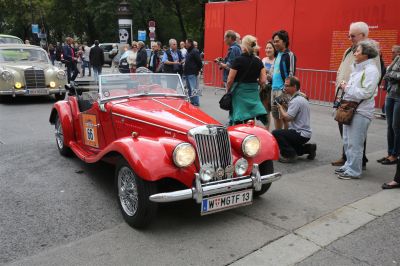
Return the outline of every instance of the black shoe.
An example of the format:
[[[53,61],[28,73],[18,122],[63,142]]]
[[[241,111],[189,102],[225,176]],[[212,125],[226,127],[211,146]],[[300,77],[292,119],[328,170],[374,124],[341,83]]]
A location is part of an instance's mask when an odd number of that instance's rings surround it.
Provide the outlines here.
[[[308,150],[309,156],[308,154],[307,159],[312,160],[314,160],[316,156],[317,145],[315,144],[305,144],[308,145]]]
[[[337,169],[335,169],[334,173],[335,171],[335,175],[336,174],[344,173],[345,171],[345,169],[339,168]]]
[[[381,161],[381,164],[384,165],[390,165],[397,164],[398,160],[396,159],[392,161],[386,158],[385,160]]]
[[[390,185],[386,183],[385,183],[381,185],[382,189],[387,189],[400,188],[400,184],[398,183],[394,185]]]
[[[383,157],[383,158],[377,160],[378,163],[380,163],[385,160],[387,159],[387,157]]]

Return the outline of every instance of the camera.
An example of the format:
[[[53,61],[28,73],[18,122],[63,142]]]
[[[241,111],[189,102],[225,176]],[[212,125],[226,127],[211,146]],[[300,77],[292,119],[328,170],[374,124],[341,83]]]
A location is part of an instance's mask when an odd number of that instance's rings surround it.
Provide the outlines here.
[[[215,63],[219,63],[223,62],[224,59],[221,57],[219,57],[215,59],[214,60]]]
[[[275,104],[279,104],[280,105],[288,103],[286,101],[286,99],[285,99],[281,96],[279,96],[275,98],[274,101]]]

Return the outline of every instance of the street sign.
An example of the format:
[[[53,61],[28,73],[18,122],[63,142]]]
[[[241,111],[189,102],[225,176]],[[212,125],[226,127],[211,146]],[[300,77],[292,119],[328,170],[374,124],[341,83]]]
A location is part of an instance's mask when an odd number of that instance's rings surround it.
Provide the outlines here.
[[[32,24],[32,33],[39,33],[39,25],[37,24]]]
[[[38,37],[38,38],[42,39],[46,39],[47,38],[47,34],[45,33],[37,33]]]
[[[155,21],[149,21],[148,24],[149,27],[155,27],[156,25]]]
[[[153,41],[155,40],[155,36],[156,36],[155,32],[150,32],[149,35],[150,40]]]
[[[155,27],[149,27],[149,31],[151,32],[155,32]]]
[[[141,41],[145,41],[146,39],[146,31],[140,30],[138,30],[138,40]]]

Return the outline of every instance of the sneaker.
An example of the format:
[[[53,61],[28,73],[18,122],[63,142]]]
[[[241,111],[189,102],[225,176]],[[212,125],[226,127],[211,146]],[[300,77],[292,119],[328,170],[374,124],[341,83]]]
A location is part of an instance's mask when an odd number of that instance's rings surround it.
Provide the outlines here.
[[[331,163],[332,166],[343,166],[345,164],[345,160],[342,158],[339,159],[339,160],[332,162]]]
[[[285,158],[287,157],[280,156],[278,161],[282,163],[293,163],[295,162],[297,158],[295,155],[295,157],[291,157]]]
[[[334,170],[335,174],[345,173],[343,172],[345,172],[345,169],[339,168]]]
[[[307,159],[312,160],[314,160],[316,156],[317,145],[315,144],[308,144],[309,154],[307,157]]]
[[[338,176],[339,179],[345,180],[356,179],[360,179],[360,176],[354,176],[350,175],[345,172],[341,173],[339,173]]]

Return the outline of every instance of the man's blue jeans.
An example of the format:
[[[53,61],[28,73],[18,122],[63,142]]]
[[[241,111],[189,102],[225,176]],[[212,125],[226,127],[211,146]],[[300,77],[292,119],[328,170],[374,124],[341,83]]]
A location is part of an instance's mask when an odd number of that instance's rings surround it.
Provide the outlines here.
[[[387,130],[388,154],[396,157],[400,155],[400,113],[400,98],[392,98],[386,97],[385,106],[386,108]]]
[[[362,171],[362,165],[364,142],[367,136],[368,128],[371,122],[370,119],[357,113],[356,113],[353,118],[351,125],[343,125],[343,135],[344,149],[347,159],[345,165],[340,168],[346,171],[345,173],[356,177],[361,175]]]
[[[100,74],[101,76],[102,70],[102,66],[93,66],[94,78],[97,83],[99,78],[98,77]]]
[[[190,99],[190,101],[193,105],[198,106],[199,106],[199,101],[198,90],[197,81],[198,83],[197,75],[187,75],[186,78],[186,83],[188,88],[188,92]]]

